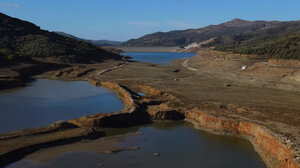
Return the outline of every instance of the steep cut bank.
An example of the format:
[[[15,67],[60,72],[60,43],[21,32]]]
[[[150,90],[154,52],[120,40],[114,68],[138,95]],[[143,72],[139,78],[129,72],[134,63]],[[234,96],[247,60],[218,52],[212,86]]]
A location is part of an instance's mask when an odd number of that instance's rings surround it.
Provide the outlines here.
[[[178,112],[184,115],[185,120],[189,121],[195,124],[197,128],[216,134],[242,137],[250,141],[254,146],[256,150],[265,162],[268,167],[277,168],[298,168],[299,164],[294,160],[295,156],[291,148],[290,142],[283,140],[281,136],[274,133],[267,128],[258,124],[238,119],[233,120],[224,118],[211,116],[206,114],[200,110],[173,109],[168,106],[169,102],[160,105],[158,110],[152,111],[154,112],[148,111],[148,112],[153,118],[158,119],[174,119],[174,116],[178,116]],[[140,90],[148,94],[158,96],[164,94],[158,89],[153,88],[148,86],[140,86]],[[167,99],[173,101],[176,97],[169,95]]]
[[[171,105],[178,100],[177,98],[167,93],[152,87],[144,85],[137,85],[134,90],[145,93],[147,96],[140,96],[129,89],[116,83],[108,82],[89,81],[95,85],[100,85],[111,89],[124,100],[126,107],[120,112],[109,114],[99,114],[83,117],[65,122],[56,123],[48,127],[38,129],[24,130],[0,135],[1,146],[0,165],[5,165],[38,149],[62,144],[75,142],[83,138],[96,138],[101,136],[101,128],[119,128],[148,123],[154,120],[180,120],[184,119],[194,123],[201,129],[218,134],[243,137],[251,141],[262,158],[269,167],[279,168],[283,167],[288,168],[298,168],[299,166],[294,160],[294,155],[288,145],[282,141],[281,137],[276,135],[266,128],[260,125],[250,122],[238,119],[234,120],[207,115],[199,110],[187,110],[183,107]],[[15,145],[16,142],[20,142],[24,142]]]
[[[160,94],[151,95],[156,101],[149,100],[146,110],[148,114],[153,114],[155,119],[168,119],[174,111],[183,113],[190,110],[197,108],[209,115],[234,120],[240,120],[256,123],[270,129],[273,132],[283,137],[286,142],[291,145],[291,151],[295,152],[292,158],[296,161],[300,160],[299,149],[299,117],[298,113],[300,108],[298,102],[300,96],[298,92],[289,92],[284,90],[274,89],[270,89],[266,86],[253,87],[245,86],[230,80],[223,80],[209,74],[191,71],[184,68],[180,65],[176,66],[155,66],[139,63],[132,63],[120,69],[109,72],[99,76],[97,71],[86,76],[92,77],[97,81],[114,81],[123,85],[131,89],[137,93],[148,93],[142,90],[134,89],[137,85],[147,85],[161,89],[165,92],[176,96],[179,100],[173,104],[177,106],[168,109],[160,100]],[[191,67],[199,69],[202,66],[191,64],[197,61],[189,61],[188,63]],[[221,59],[222,63],[225,60]],[[233,66],[236,68],[240,66]],[[164,111],[168,111],[166,114]]]
[[[265,128],[257,124],[252,123],[243,121],[237,121],[224,119],[206,115],[199,111],[189,111],[184,114],[188,120],[194,123],[199,126],[199,128],[204,130],[218,134],[224,135],[237,136],[245,138],[252,142],[256,150],[260,155],[269,167],[276,168],[297,168],[299,167],[293,158],[293,155],[290,148],[285,144],[282,143],[279,136],[277,137]]]

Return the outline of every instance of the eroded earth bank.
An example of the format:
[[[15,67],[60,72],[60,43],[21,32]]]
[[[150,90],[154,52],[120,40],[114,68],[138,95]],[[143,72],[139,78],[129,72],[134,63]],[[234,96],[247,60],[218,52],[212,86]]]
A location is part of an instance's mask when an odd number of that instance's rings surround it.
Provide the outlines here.
[[[124,101],[125,107],[121,112],[106,114],[100,113],[63,122],[58,122],[46,127],[34,129],[21,130],[0,135],[0,166],[6,165],[40,149],[79,141],[83,139],[95,139],[104,135],[102,128],[116,128],[148,123],[154,120],[185,120],[195,123],[197,128],[217,134],[243,137],[251,141],[257,151],[268,167],[280,167],[294,168],[299,167],[300,157],[300,121],[299,115],[300,109],[300,98],[298,78],[299,70],[297,66],[288,67],[281,65],[254,61],[247,58],[238,60],[233,57],[208,50],[200,51],[197,56],[189,59],[175,61],[170,65],[163,66],[144,63],[122,61],[114,62],[109,61],[97,64],[73,64],[43,73],[37,77],[61,80],[79,80],[88,81],[92,84],[106,87],[114,91]],[[260,68],[272,72],[273,76],[263,76]],[[131,150],[117,148],[112,144],[108,151]],[[113,142],[118,142],[121,138],[116,138]],[[280,72],[291,72],[281,75]],[[282,79],[277,76],[286,75]],[[141,91],[145,96],[138,95]],[[205,59],[209,54],[211,59]],[[241,68],[247,65],[247,69]]]

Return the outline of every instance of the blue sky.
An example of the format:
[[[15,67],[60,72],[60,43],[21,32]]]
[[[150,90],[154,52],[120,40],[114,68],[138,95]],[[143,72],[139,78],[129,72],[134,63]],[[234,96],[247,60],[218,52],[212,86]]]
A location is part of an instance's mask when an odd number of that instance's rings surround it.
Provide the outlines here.
[[[124,41],[132,38],[136,38],[149,33],[182,29],[203,27],[212,24],[218,24],[235,18],[239,18],[249,20],[300,20],[300,0],[0,0],[0,11],[11,16],[32,22],[44,29],[51,31],[61,31],[72,34],[79,37],[91,39],[104,39]]]

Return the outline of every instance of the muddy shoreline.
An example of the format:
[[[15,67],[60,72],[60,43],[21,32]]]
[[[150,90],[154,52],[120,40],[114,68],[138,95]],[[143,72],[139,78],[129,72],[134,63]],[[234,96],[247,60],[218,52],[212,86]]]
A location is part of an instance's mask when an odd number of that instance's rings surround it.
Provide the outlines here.
[[[141,91],[145,92],[149,95],[154,96],[162,96],[165,100],[166,104],[160,104],[160,108],[147,114],[134,114],[137,113],[141,113],[140,109],[135,112],[135,110],[149,100],[143,100],[133,99],[134,93],[117,84],[108,82],[99,83],[94,81],[90,81],[91,84],[99,85],[111,89],[124,100],[126,107],[124,110],[118,113],[105,115],[106,114],[98,114],[69,121],[65,123],[60,123],[60,132],[65,127],[74,127],[74,129],[83,128],[116,128],[142,124],[151,122],[151,120],[180,120],[184,119],[194,123],[201,129],[215,134],[231,136],[238,136],[251,141],[257,151],[269,167],[286,167],[290,168],[297,167],[297,165],[293,160],[289,148],[282,144],[282,141],[277,138],[265,128],[262,127],[253,123],[242,121],[234,121],[212,117],[198,111],[183,111],[183,109],[173,109],[167,106],[168,97],[173,97],[167,93],[163,93],[157,89],[147,86],[139,86]],[[19,149],[15,149],[1,154],[1,160],[6,160],[7,163],[0,162],[3,166],[4,165],[17,160],[38,149],[65,144],[77,142],[86,138],[96,138],[100,137],[100,132],[98,135],[93,131],[85,135],[68,138],[58,139],[51,141],[39,143],[32,142],[32,144]],[[35,134],[27,134],[11,136],[7,135],[5,139],[2,135],[1,140],[17,139],[25,136],[29,137],[40,134],[46,135],[52,131],[44,132],[37,131]],[[155,100],[151,100],[151,104],[153,104]],[[271,146],[266,146],[267,144],[271,144]],[[14,158],[14,160],[10,160],[9,158]],[[131,118],[129,115],[135,116]],[[54,132],[59,130],[51,130]]]
[[[173,52],[177,51],[180,47],[149,47],[133,46],[117,46],[115,47],[109,47],[111,48],[115,48],[120,50],[124,52],[124,53],[129,52]]]
[[[0,135],[1,148],[0,157],[0,167],[20,159],[38,149],[79,141],[83,139],[92,139],[104,136],[100,128],[117,128],[148,123],[154,120],[186,120],[195,123],[199,128],[209,132],[222,135],[237,136],[247,139],[251,142],[268,167],[281,167],[294,168],[299,167],[299,163],[294,159],[299,157],[296,148],[292,142],[283,136],[264,126],[259,122],[238,117],[234,118],[230,116],[227,117],[218,115],[218,112],[231,111],[224,105],[218,103],[217,107],[209,105],[208,107],[196,108],[186,103],[181,101],[180,95],[169,93],[167,90],[148,85],[147,82],[134,82],[129,79],[121,80],[113,75],[108,77],[104,75],[99,78],[96,74],[104,69],[102,67],[99,71],[96,66],[83,65],[77,66],[77,65],[65,69],[50,71],[40,76],[45,78],[65,80],[79,80],[88,81],[92,84],[109,88],[122,98],[126,106],[122,111],[111,114],[97,114],[67,121],[53,124],[47,127],[41,128],[17,131]],[[152,65],[136,63],[139,65],[148,68]],[[145,93],[146,97],[136,94],[140,92]],[[241,112],[248,108],[238,107]],[[207,112],[208,109],[215,111],[214,113]],[[135,63],[125,63],[125,69],[128,64],[137,64]],[[165,68],[159,66],[157,68]],[[171,68],[165,70],[174,69]]]

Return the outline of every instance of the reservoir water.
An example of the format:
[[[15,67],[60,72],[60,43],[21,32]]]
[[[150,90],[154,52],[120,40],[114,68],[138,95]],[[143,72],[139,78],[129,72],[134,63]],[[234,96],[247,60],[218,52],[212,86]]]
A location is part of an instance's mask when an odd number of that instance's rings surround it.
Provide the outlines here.
[[[41,79],[37,79],[28,86],[18,89],[2,91],[0,93],[0,133],[26,128],[33,128],[48,125],[60,120],[67,120],[101,112],[104,113],[116,112],[122,110],[124,106],[122,101],[111,91],[105,88],[97,87],[92,85],[87,82],[75,81],[70,82],[53,80]]]
[[[189,58],[194,56],[197,54],[193,53],[183,53],[165,52],[148,52],[143,53],[124,53],[123,55],[131,56],[133,61],[145,62],[155,64],[159,64],[166,65],[170,63],[170,61],[177,59]]]
[[[51,148],[41,149],[19,161],[13,163],[7,166],[7,168],[63,168],[67,167],[78,168],[86,167],[93,168],[103,167],[104,168],[151,168],[155,167],[164,168],[181,168],[185,167],[194,168],[265,168],[266,166],[255,151],[251,143],[241,138],[218,136],[195,129],[191,123],[181,121],[179,122],[157,122],[150,124],[126,128],[111,129],[105,130],[105,135],[108,136],[139,132],[143,133],[135,136],[128,136],[117,146],[130,147],[138,147],[137,150],[124,151],[112,154],[106,154],[89,151],[90,147],[78,149],[75,144],[64,145]],[[94,86],[86,82],[80,82],[76,81],[69,82],[38,79],[29,86],[19,89],[4,91],[0,92],[0,132],[5,132],[25,128],[44,126],[59,120],[66,120],[100,112],[105,113],[120,111],[124,107],[123,103],[114,93],[107,89]],[[191,57],[196,54],[178,53],[125,53],[125,55],[133,56],[133,60],[165,65],[170,63],[171,60]],[[86,145],[92,144],[93,148],[98,146],[101,139],[91,141],[85,140],[79,143]],[[144,97],[144,92],[139,94]],[[47,157],[46,161],[40,161]],[[56,151],[53,155],[52,151]]]
[[[264,168],[266,167],[255,151],[250,142],[242,139],[233,137],[217,136],[195,129],[191,123],[185,122],[162,122],[128,128],[117,129],[118,134],[138,131],[143,133],[140,135],[127,137],[124,141],[117,145],[129,147],[139,147],[139,150],[125,151],[113,154],[102,154],[89,151],[65,151],[49,161],[43,162],[38,162],[39,158],[24,159],[7,166],[10,168],[18,168],[22,167],[33,168],[48,168],[53,167],[60,168],[69,167],[78,168],[83,167],[96,168],[100,166],[104,168],[152,168],[156,167],[163,168],[182,168],[186,167],[193,168]],[[42,158],[50,153],[49,149],[45,149],[34,155]],[[87,145],[90,142],[80,142]],[[153,153],[158,153],[159,156],[154,156]],[[113,134],[111,130],[109,134]]]

